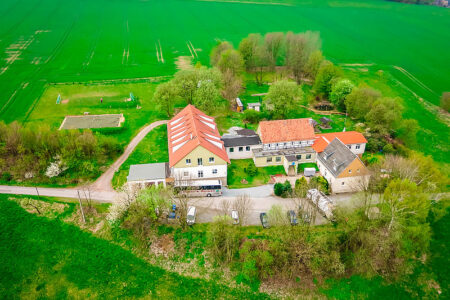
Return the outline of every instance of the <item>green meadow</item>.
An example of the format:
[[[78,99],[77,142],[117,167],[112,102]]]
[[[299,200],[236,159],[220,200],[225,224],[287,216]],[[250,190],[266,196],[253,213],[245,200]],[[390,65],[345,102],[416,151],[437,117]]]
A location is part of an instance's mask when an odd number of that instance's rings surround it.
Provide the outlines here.
[[[218,40],[229,40],[237,44],[241,38],[252,32],[287,31],[319,31],[322,37],[324,54],[334,62],[343,63],[373,64],[391,68],[395,66],[401,67],[414,77],[412,88],[427,101],[437,104],[439,95],[450,86],[450,61],[446,52],[450,47],[450,11],[439,7],[408,5],[380,0],[350,0],[334,1],[330,0],[250,1],[214,1],[172,0],[160,1],[120,0],[116,1],[102,0],[91,1],[81,0],[68,0],[63,2],[54,0],[3,0],[0,5],[0,118],[8,122],[15,120],[28,120],[48,83],[59,83],[88,82],[94,80],[153,77],[173,74],[178,67],[175,63],[180,56],[192,56],[194,62],[199,61],[207,65],[209,52]]]

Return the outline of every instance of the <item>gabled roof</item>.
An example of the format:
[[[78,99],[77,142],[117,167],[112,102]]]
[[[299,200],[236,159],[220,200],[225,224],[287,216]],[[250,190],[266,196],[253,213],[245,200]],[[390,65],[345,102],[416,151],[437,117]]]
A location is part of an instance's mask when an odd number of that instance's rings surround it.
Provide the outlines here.
[[[248,146],[261,144],[261,142],[260,138],[257,133],[253,130],[248,129],[236,128],[233,127],[229,129],[229,133],[228,134],[224,134],[221,139],[224,143],[225,147]]]
[[[216,123],[212,117],[208,116],[193,106],[189,104],[168,122],[167,127],[168,132],[169,164],[172,167],[192,151],[199,146],[201,146],[229,163],[230,162],[223,143],[220,138]]]
[[[337,138],[334,138],[328,145],[322,153],[318,153],[317,157],[328,170],[337,178],[355,159],[359,159],[359,157],[355,154],[343,143]]]
[[[316,134],[316,139],[312,147],[318,153],[322,152],[335,138],[337,138],[346,145],[353,144],[363,144],[368,143],[366,139],[361,133],[354,131],[349,131],[347,132],[336,132],[320,134]]]
[[[296,141],[309,140],[313,140],[315,137],[314,129],[311,122],[311,119],[305,118],[300,119],[277,120],[273,121],[263,121],[259,123],[259,131],[261,140],[263,144],[282,142]]]

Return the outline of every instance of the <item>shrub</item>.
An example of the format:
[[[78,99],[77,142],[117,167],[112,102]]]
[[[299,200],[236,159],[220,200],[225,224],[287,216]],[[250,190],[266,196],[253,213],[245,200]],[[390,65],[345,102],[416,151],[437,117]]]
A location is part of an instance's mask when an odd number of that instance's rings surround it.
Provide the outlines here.
[[[248,122],[253,124],[257,124],[262,118],[262,114],[259,112],[254,110],[248,109],[244,111],[244,120]]]
[[[309,184],[309,188],[313,189],[314,188],[319,190],[326,194],[329,194],[329,185],[327,180],[322,176],[315,176],[317,177],[312,177]]]
[[[274,186],[274,194],[277,196],[281,196],[283,194],[283,190],[284,190],[283,184],[279,183],[276,183]]]
[[[1,180],[3,181],[7,181],[7,182],[11,181],[13,177],[12,176],[9,172],[3,172],[1,176]]]
[[[295,191],[297,195],[303,198],[307,196],[306,195],[308,188],[308,183],[305,177],[301,177],[301,178],[296,180],[295,185]]]
[[[257,175],[258,174],[258,170],[254,163],[252,161],[248,166],[245,171],[249,176],[253,177]]]

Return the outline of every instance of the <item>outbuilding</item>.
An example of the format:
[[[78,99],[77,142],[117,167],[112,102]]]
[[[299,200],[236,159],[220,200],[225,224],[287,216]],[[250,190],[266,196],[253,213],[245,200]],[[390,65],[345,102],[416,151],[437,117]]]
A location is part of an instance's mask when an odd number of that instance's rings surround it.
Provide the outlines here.
[[[153,185],[161,185],[166,186],[167,178],[171,177],[170,176],[170,169],[167,163],[152,163],[148,164],[139,164],[130,166],[129,174],[127,178],[127,182],[129,186],[144,188]]]
[[[239,99],[241,98],[236,98],[236,111],[239,112],[243,112],[244,108],[241,100]]]
[[[261,104],[260,102],[256,102],[254,103],[247,103],[247,108],[251,110],[254,110],[259,112],[261,109]]]

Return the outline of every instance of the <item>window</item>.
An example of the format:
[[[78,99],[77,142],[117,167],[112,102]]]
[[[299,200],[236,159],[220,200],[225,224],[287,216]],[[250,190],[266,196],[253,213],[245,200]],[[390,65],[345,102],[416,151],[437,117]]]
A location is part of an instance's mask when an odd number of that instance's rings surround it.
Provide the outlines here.
[[[187,171],[183,172],[183,176],[186,177],[190,176],[189,175],[189,172],[185,172]]]
[[[186,159],[186,164],[189,165],[191,164],[191,159]]]
[[[198,178],[202,178],[203,176],[203,171],[199,170],[201,171],[198,171]]]
[[[250,146],[246,146],[246,151],[250,151]]]
[[[352,171],[353,170],[349,169],[348,173],[352,173]]]
[[[230,148],[229,149],[230,154],[231,153],[234,152],[234,148],[232,147]]]
[[[209,159],[209,163],[214,163],[215,162],[215,158],[214,157],[210,157]]]
[[[197,163],[198,161],[198,165],[202,165],[203,164],[202,159],[203,158],[198,158]]]
[[[272,157],[267,157],[267,161],[266,159],[267,162],[272,162]]]
[[[348,148],[351,149],[351,145],[347,145]]]
[[[307,154],[306,157],[306,159],[311,159],[311,154]]]
[[[281,162],[281,157],[276,157],[276,162]]]
[[[217,169],[213,169],[212,172],[212,174],[217,174],[218,170],[217,172]]]
[[[345,185],[345,182],[343,181],[342,180],[341,185]]]
[[[358,144],[354,147],[356,147],[356,149],[360,149],[360,146],[362,145]]]
[[[296,158],[297,160],[301,160],[302,156],[303,155],[296,155]]]
[[[239,152],[242,152],[243,151],[243,147],[239,147]]]

